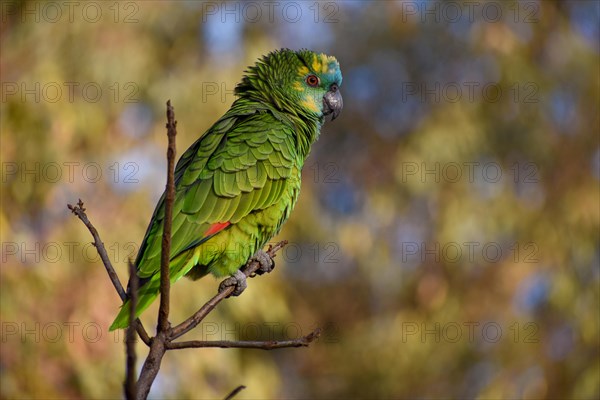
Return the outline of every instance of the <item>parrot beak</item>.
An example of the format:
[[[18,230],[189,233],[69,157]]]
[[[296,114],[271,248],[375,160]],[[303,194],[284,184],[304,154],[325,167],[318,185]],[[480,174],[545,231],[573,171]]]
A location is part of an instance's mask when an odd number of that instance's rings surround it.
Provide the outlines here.
[[[331,121],[335,120],[339,115],[343,107],[343,100],[337,84],[332,84],[329,91],[324,95],[323,100],[323,115],[326,116],[331,114],[332,116]]]

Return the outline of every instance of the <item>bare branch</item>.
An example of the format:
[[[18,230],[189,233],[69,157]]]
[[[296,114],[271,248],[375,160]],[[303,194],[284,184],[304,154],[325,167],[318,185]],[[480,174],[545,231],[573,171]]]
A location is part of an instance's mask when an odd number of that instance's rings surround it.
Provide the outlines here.
[[[151,387],[159,371],[162,359],[166,351],[165,345],[168,341],[167,332],[159,330],[156,336],[152,339],[150,349],[147,357],[144,363],[139,377],[137,389],[137,399],[143,400],[147,398]]]
[[[244,389],[247,387],[243,385],[241,385],[236,388],[229,394],[226,396],[224,400],[229,400],[233,399],[236,395]]]
[[[151,344],[151,340],[152,340],[146,331],[144,327],[139,319],[136,319],[134,323],[135,323],[136,330],[139,336],[144,343],[149,347]]]
[[[170,336],[171,340],[177,339],[198,325],[219,303],[230,295],[234,291],[235,287],[231,286],[225,290],[217,294],[201,307],[196,313],[180,324],[172,328]],[[252,277],[260,266],[259,261],[254,261],[241,271],[248,277]],[[272,258],[276,257],[276,252],[285,246],[288,242],[284,240],[273,246],[270,246],[267,254]]]
[[[170,273],[169,269],[170,259],[172,214],[175,195],[174,182],[174,170],[176,150],[175,141],[176,133],[176,122],[174,118],[174,110],[169,99],[167,103],[167,124],[166,124],[168,140],[167,159],[168,163],[167,180],[165,200],[165,215],[161,248],[160,285],[160,303],[158,317],[158,328],[156,337],[152,339],[149,353],[142,368],[138,383],[138,399],[146,399],[153,383],[159,371],[162,359],[166,351],[166,345],[170,340],[170,325],[168,320],[170,295]]]
[[[208,347],[229,348],[240,348],[253,349],[272,350],[281,348],[300,347],[304,347],[308,346],[319,337],[321,333],[321,329],[317,327],[314,331],[307,335],[302,337],[290,340],[278,341],[270,340],[272,341],[196,341],[172,342],[167,344],[167,350],[183,349],[190,348],[204,348]]]
[[[168,319],[169,313],[170,289],[170,273],[169,269],[170,259],[171,238],[172,216],[173,205],[175,196],[174,177],[174,169],[176,150],[176,143],[175,138],[177,133],[176,128],[177,123],[174,118],[174,110],[171,104],[170,99],[167,102],[167,124],[166,124],[168,140],[167,158],[168,162],[167,180],[165,202],[165,214],[161,250],[160,303],[158,319],[158,327],[159,331],[167,332],[170,328]]]
[[[136,343],[135,330],[135,312],[137,304],[138,278],[135,265],[130,260],[128,263],[130,276],[128,289],[129,293],[130,308],[129,321],[129,326],[126,331],[126,378],[124,388],[125,396],[127,400],[132,400],[136,399],[137,395],[136,368],[136,354],[135,347]]]
[[[93,236],[94,240],[93,244],[96,248],[99,254],[111,281],[123,303],[127,299],[126,293],[111,263],[103,243],[100,238],[96,228],[91,223],[87,217],[83,203],[80,198],[76,206],[69,204],[67,206],[71,211],[74,214],[83,222]]]
[[[67,206],[71,212],[81,220],[91,233],[94,240],[94,244],[112,283],[122,301],[125,302],[127,298],[126,293],[111,263],[104,245],[96,229],[89,220],[85,212],[84,204],[80,198],[76,206],[69,204]],[[140,320],[136,318],[136,330],[142,340],[146,345],[150,346],[150,338]]]

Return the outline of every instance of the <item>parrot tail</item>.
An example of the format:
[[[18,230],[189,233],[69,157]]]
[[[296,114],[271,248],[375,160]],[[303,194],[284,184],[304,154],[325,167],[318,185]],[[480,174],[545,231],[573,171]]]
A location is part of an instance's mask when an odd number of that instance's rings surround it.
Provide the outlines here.
[[[135,315],[136,318],[155,300],[159,293],[159,286],[157,286],[156,290],[150,291],[146,290],[140,291],[138,298],[138,302]],[[128,300],[122,305],[119,313],[110,327],[108,331],[113,331],[117,329],[124,329],[129,326],[130,306],[130,301]],[[153,281],[149,281],[147,285],[152,285]],[[145,286],[143,289],[147,289]]]
[[[146,280],[143,285],[139,288],[135,317],[138,318],[158,296],[160,292],[160,273],[156,273]],[[198,256],[193,249],[170,261],[171,273],[170,279],[172,284],[182,277],[198,261]],[[130,306],[130,301],[126,300],[122,306],[119,313],[110,327],[108,331],[113,331],[117,329],[124,329],[129,326]]]

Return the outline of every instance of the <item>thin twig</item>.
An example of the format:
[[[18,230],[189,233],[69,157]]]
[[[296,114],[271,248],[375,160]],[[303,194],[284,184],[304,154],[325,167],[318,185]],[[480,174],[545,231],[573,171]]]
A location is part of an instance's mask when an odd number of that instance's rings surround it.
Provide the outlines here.
[[[142,341],[149,347],[151,344],[151,340],[152,340],[146,331],[144,327],[139,319],[136,319],[134,323],[135,323],[136,329],[137,332]]]
[[[174,342],[167,343],[167,349],[170,350],[192,348],[204,348],[208,347],[229,348],[238,348],[255,349],[270,350],[282,348],[299,347],[304,347],[308,346],[319,337],[322,329],[318,328],[312,332],[305,336],[290,340],[278,341],[270,340],[272,341],[196,341]]]
[[[230,400],[234,398],[238,393],[244,389],[246,389],[246,386],[242,385],[241,385],[236,388],[230,393],[226,396],[224,400]]]
[[[219,303],[230,295],[234,291],[235,287],[231,286],[213,297],[199,309],[196,313],[180,324],[172,328],[170,337],[172,341],[180,337],[197,326]],[[260,264],[258,261],[254,261],[241,271],[248,277],[250,277],[260,268]],[[288,243],[285,239],[273,246],[270,246],[267,254],[272,258],[276,257],[276,253]]]
[[[174,118],[174,110],[169,99],[167,103],[167,124],[166,124],[168,140],[167,159],[168,163],[167,170],[167,180],[165,200],[165,213],[161,249],[160,284],[160,302],[158,316],[158,324],[157,335],[152,339],[149,353],[143,365],[138,382],[138,399],[146,399],[153,383],[159,371],[162,359],[166,351],[166,345],[170,340],[170,325],[168,320],[169,312],[170,286],[169,266],[170,262],[171,233],[173,204],[175,196],[174,181],[174,170],[176,150],[175,144],[176,130],[176,122]]]
[[[166,124],[168,140],[167,158],[168,164],[165,204],[165,213],[163,230],[161,254],[160,283],[160,303],[158,319],[158,329],[166,333],[170,327],[168,319],[169,313],[170,289],[170,273],[169,269],[170,259],[171,238],[172,216],[173,205],[175,197],[174,174],[174,169],[176,150],[176,136],[177,132],[176,128],[177,122],[174,118],[174,110],[171,104],[170,100],[167,101],[167,124]]]
[[[99,254],[111,281],[123,303],[127,299],[126,293],[111,263],[103,243],[100,238],[96,228],[91,223],[87,217],[83,203],[80,198],[76,206],[69,204],[67,206],[71,211],[74,214],[83,222],[93,236],[94,240],[93,244],[96,248]]]
[[[135,328],[135,312],[137,304],[138,278],[135,265],[130,261],[128,262],[129,270],[129,303],[130,310],[129,319],[129,326],[126,330],[126,378],[124,388],[125,396],[127,400],[132,400],[136,399],[137,395],[136,368],[136,354],[135,347],[136,343]]]
[[[79,218],[89,230],[94,240],[94,244],[112,283],[122,301],[125,302],[127,298],[126,293],[111,263],[104,245],[96,229],[86,215],[83,201],[80,198],[75,206],[68,204],[67,206],[71,212]],[[142,340],[146,345],[150,346],[150,338],[140,320],[136,318],[136,330]]]

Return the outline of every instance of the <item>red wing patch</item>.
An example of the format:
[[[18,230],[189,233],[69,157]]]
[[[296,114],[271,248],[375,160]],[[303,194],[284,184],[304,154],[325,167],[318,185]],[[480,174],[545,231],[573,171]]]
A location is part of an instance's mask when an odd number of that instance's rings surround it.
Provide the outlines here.
[[[223,222],[221,223],[215,223],[211,225],[209,229],[205,232],[204,237],[207,237],[213,235],[226,228],[232,223],[228,222]]]

